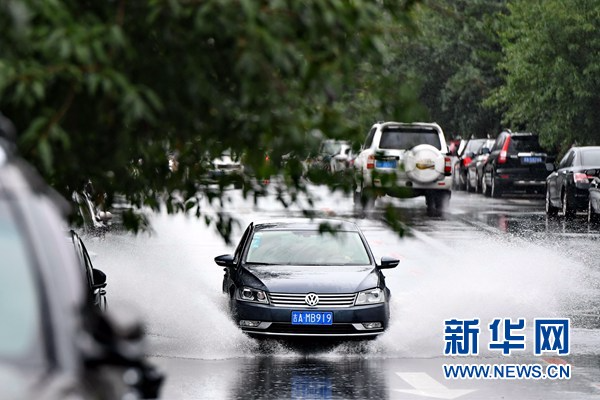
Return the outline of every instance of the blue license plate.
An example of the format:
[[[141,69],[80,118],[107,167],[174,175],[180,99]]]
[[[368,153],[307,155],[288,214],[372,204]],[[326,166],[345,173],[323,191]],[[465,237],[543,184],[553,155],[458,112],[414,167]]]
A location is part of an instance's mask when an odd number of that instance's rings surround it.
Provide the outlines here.
[[[292,325],[332,325],[333,321],[333,312],[309,311],[292,311],[291,319]]]
[[[397,166],[397,160],[376,160],[375,164],[376,168],[396,168]]]
[[[522,159],[521,159],[523,164],[527,164],[542,163],[542,158],[540,157],[532,156],[528,156],[526,157],[522,157]]]

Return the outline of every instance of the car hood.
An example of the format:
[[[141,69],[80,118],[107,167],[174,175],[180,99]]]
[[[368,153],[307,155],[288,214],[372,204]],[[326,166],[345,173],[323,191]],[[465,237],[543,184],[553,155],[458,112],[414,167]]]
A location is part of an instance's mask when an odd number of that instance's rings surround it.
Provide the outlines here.
[[[379,286],[379,277],[376,269],[373,265],[361,266],[248,266],[242,269],[242,284],[272,292],[297,293],[315,292],[320,293],[352,293]]]

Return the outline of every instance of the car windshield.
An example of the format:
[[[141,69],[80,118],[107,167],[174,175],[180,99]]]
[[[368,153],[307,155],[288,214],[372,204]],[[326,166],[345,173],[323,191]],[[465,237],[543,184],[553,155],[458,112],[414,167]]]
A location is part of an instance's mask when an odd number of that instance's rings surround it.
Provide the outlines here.
[[[581,164],[584,166],[600,166],[600,149],[590,149],[588,150],[583,150],[581,153]]]
[[[512,136],[509,147],[509,152],[513,153],[524,152],[544,152],[544,151],[539,144],[538,137],[536,136]]]
[[[322,154],[334,155],[339,153],[342,147],[345,143],[343,142],[331,141],[327,141],[322,144],[320,152]]]
[[[6,202],[0,201],[0,253],[4,259],[0,265],[0,328],[0,362],[6,362],[31,365],[40,365],[42,358],[41,346],[42,346],[40,302],[36,285],[36,280],[32,266],[26,242],[13,217]]]
[[[273,230],[269,231],[258,231],[254,233],[245,261],[252,264],[287,265],[370,265],[370,258],[363,242],[358,232],[349,232],[341,231],[333,233],[321,233],[317,230]]]
[[[483,146],[486,142],[488,140],[484,139],[481,139],[483,140],[470,140],[467,145],[465,150],[464,150],[462,154],[477,153]]]
[[[389,127],[382,132],[379,148],[386,149],[410,149],[421,144],[429,144],[441,151],[441,145],[438,131],[434,129],[421,129],[417,128],[413,129],[409,128]]]

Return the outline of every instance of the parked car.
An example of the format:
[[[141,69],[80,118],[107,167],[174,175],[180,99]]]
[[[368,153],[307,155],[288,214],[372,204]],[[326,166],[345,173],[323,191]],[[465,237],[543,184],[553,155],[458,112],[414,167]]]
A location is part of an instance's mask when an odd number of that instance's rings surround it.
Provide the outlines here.
[[[491,151],[491,149],[495,141],[494,139],[486,139],[482,147],[477,151],[473,160],[469,164],[467,168],[467,174],[466,189],[470,192],[482,192],[482,185],[483,169]]]
[[[337,172],[342,171],[350,167],[353,160],[352,149],[351,142],[343,140],[326,139],[321,142],[318,152],[313,156],[309,156],[305,162],[305,167],[308,169],[317,169],[329,172]]]
[[[90,255],[87,250],[81,238],[74,230],[69,230],[69,239],[73,246],[82,271],[84,272],[87,285],[88,301],[95,307],[102,311],[106,311],[107,307],[106,292],[107,281],[106,274],[102,271],[93,267]]]
[[[399,260],[384,257],[377,263],[363,234],[354,223],[336,220],[303,220],[250,224],[243,235],[233,255],[217,256],[214,261],[225,270],[222,288],[229,300],[231,314],[237,325],[246,333],[256,337],[276,336],[285,337],[320,337],[340,339],[372,338],[382,333],[388,327],[390,290],[386,287],[382,269],[397,267]],[[323,232],[323,226],[329,227]]]
[[[553,158],[546,153],[539,143],[538,134],[513,132],[507,130],[500,133],[496,139],[484,168],[484,173],[482,181],[482,190],[485,196],[498,197],[505,193],[522,191],[528,193],[544,193],[547,175],[553,168]]]
[[[457,155],[457,158],[454,164],[453,171],[453,189],[460,190],[466,190],[468,185],[468,179],[467,174],[468,168],[475,158],[477,153],[482,147],[486,143],[487,139],[469,139]]]
[[[592,183],[590,183],[588,199],[588,222],[591,223],[596,224],[600,223],[600,177],[597,176],[593,178]]]
[[[386,194],[395,197],[410,197],[425,196],[428,214],[437,214],[443,212],[448,205],[451,195],[452,178],[451,169],[451,160],[441,126],[434,123],[415,123],[381,122],[373,125],[359,154],[354,163],[356,178],[354,198],[355,204],[362,206],[372,204],[375,198]]]
[[[586,147],[572,147],[561,160],[556,169],[546,178],[546,213],[550,216],[556,216],[560,209],[564,217],[571,218],[575,215],[577,211],[588,211],[590,182],[597,176],[600,169],[600,146],[588,146]]]
[[[214,158],[211,162],[211,166],[208,172],[208,176],[209,182],[224,184],[233,184],[237,188],[241,188],[243,185],[244,166],[242,162],[242,155],[236,154],[229,150],[225,150],[219,157]]]
[[[9,151],[0,136],[0,252],[4,260],[0,265],[0,377],[3,399],[89,399],[154,398],[158,396],[163,377],[145,358],[142,326],[134,319],[117,318],[117,314],[99,312],[89,300],[85,275],[71,245],[63,238],[66,227],[65,213],[69,210],[68,202],[51,189],[29,165]]]

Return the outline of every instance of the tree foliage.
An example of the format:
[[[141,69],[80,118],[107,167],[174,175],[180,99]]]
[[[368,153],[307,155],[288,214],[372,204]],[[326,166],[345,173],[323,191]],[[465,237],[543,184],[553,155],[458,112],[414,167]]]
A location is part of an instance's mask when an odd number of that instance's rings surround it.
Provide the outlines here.
[[[221,193],[201,184],[211,160],[226,149],[243,155],[254,183],[278,173],[293,202],[297,193],[305,191],[300,162],[318,138],[307,133],[318,130],[330,138],[361,139],[375,116],[393,112],[401,120],[414,103],[408,90],[385,70],[390,31],[406,24],[406,9],[411,2],[396,1],[336,0],[301,2],[293,0],[150,0],[144,1],[46,0],[1,0],[0,13],[0,109],[14,121],[20,133],[19,148],[53,186],[67,196],[90,179],[98,192],[107,194],[108,207],[117,193],[125,194],[127,201],[139,207],[166,208],[170,212],[185,211],[201,215],[200,196],[220,197]],[[177,154],[180,169],[171,172],[168,167],[168,154]],[[261,194],[260,185],[246,185],[246,195]],[[387,76],[390,84],[384,86],[375,78]],[[220,221],[224,233],[228,222]],[[271,161],[265,164],[265,152]]]
[[[441,125],[449,136],[457,135],[464,137],[494,135],[499,131],[500,113],[483,105],[483,101],[495,87],[499,86],[501,82],[496,71],[496,66],[502,55],[499,40],[496,32],[499,24],[499,16],[506,11],[506,2],[502,0],[468,0],[448,1],[425,1],[415,7],[413,15],[417,36],[401,36],[394,52],[397,59],[397,70],[412,82],[420,82],[419,98],[429,111],[430,117]]]
[[[547,145],[567,148],[574,143],[585,144],[597,144],[600,138],[596,130],[600,123],[600,38],[597,34],[600,24],[600,1],[572,0],[539,0],[529,1],[515,0],[510,3],[510,13],[502,21],[501,35],[504,57],[501,66],[504,82],[489,99],[489,103],[504,110],[504,120],[506,124],[537,132]]]

